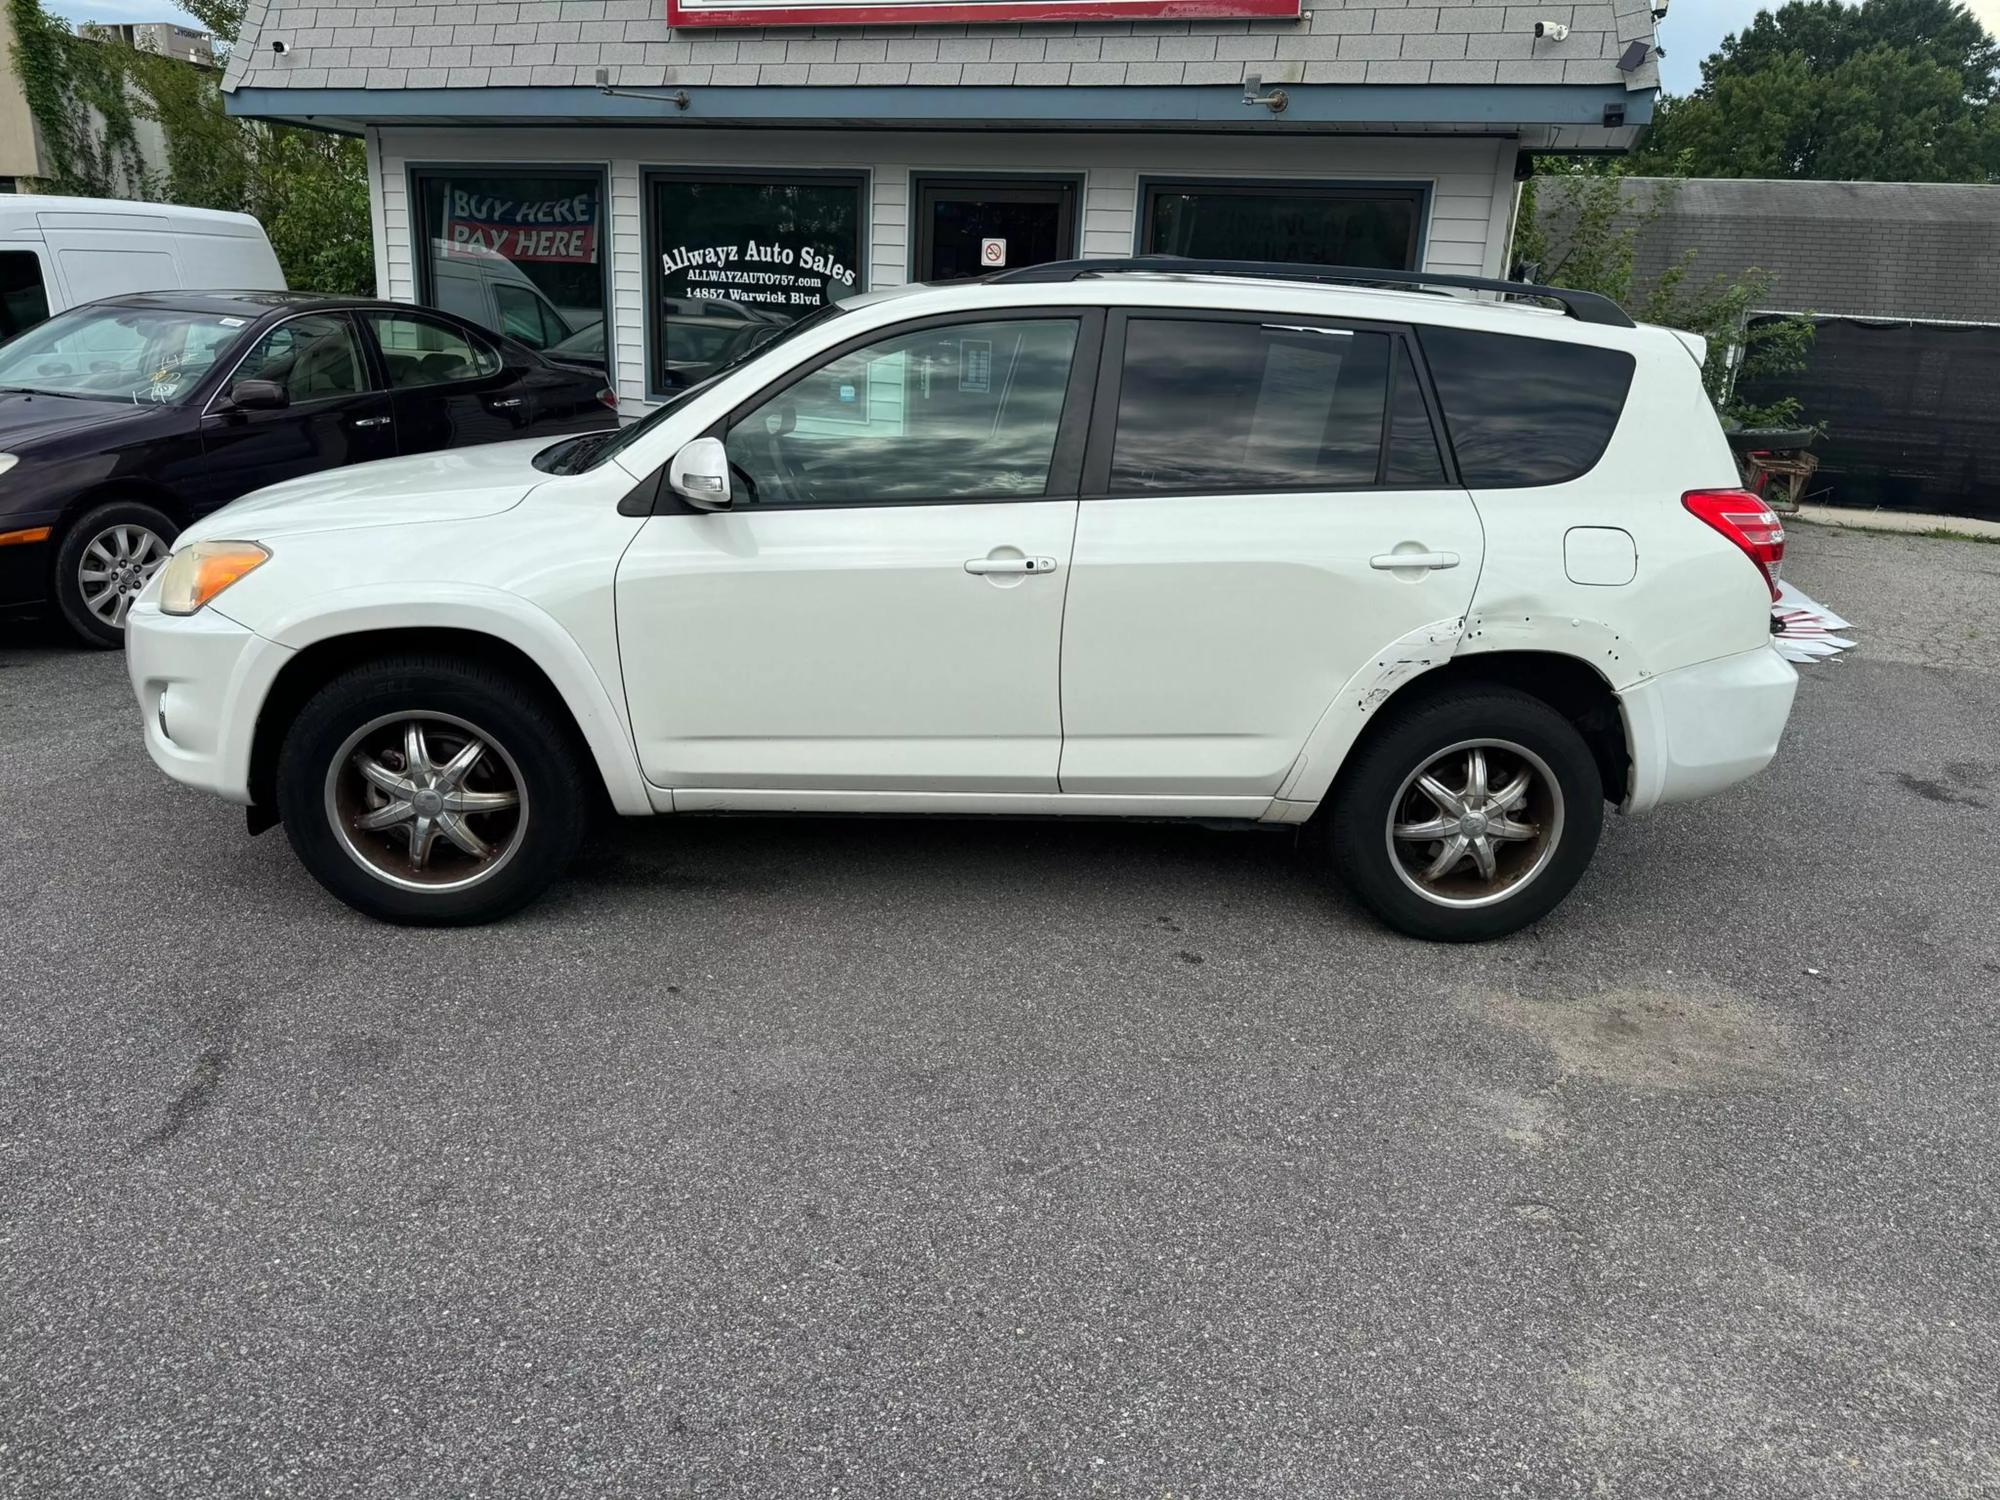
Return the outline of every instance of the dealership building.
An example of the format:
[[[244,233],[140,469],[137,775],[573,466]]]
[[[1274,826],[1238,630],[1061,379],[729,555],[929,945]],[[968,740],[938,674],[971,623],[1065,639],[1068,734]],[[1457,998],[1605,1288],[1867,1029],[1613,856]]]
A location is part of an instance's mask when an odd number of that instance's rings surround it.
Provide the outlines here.
[[[1284,0],[987,0],[902,4],[852,0],[480,0],[435,4],[252,0],[225,82],[230,113],[351,133],[366,140],[378,288],[385,296],[452,309],[539,346],[605,361],[627,414],[663,398],[845,288],[879,288],[1061,258],[1156,253],[1504,274],[1524,152],[1622,150],[1649,119],[1657,91],[1652,0],[1525,6],[1482,0],[1450,6]]]

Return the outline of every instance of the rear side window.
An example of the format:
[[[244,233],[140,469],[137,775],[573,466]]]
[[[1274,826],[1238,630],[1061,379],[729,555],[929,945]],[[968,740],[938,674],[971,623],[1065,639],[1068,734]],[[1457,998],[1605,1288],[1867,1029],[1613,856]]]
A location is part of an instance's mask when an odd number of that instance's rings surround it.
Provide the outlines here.
[[[1636,362],[1625,352],[1512,335],[1429,327],[1419,331],[1462,480],[1470,488],[1509,488],[1560,484],[1586,474],[1601,459],[1624,407]]]
[[[1128,323],[1110,475],[1112,493],[1250,491],[1374,484],[1379,472],[1390,341],[1380,333],[1276,324],[1136,318]]]

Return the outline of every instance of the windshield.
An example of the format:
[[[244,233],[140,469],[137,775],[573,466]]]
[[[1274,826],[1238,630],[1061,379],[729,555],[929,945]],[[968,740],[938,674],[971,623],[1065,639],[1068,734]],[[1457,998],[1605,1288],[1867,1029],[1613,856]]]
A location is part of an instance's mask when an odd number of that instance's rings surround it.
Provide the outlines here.
[[[234,346],[255,319],[251,317],[97,304],[69,311],[0,346],[0,389],[131,403],[172,404],[184,398],[221,356]]]
[[[548,472],[567,474],[593,469],[642,438],[724,374],[770,352],[804,332],[823,325],[844,311],[839,303],[829,303],[774,333],[763,342],[747,343],[698,383],[679,391],[660,406],[629,426],[602,434],[594,434],[572,445],[568,440],[536,456],[536,465]]]

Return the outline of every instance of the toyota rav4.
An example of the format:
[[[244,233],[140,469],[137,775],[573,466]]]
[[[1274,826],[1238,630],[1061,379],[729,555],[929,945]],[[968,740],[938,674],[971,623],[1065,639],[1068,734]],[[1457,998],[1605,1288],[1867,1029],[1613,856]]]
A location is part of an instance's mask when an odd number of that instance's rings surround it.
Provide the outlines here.
[[[1538,920],[1561,900],[1591,860],[1606,803],[1631,814],[1722,790],[1767,765],[1786,722],[1796,677],[1770,645],[1770,601],[1784,542],[1778,519],[1739,480],[1702,382],[1699,340],[1644,326],[1587,294],[1428,274],[1144,260],[1041,265],[966,283],[869,293],[821,310],[622,431],[377,462],[263,489],[190,528],[129,613],[129,661],[150,754],[172,776],[247,806],[252,831],[278,820],[318,881],[359,910],[394,921],[463,924],[518,909],[560,874],[598,804],[628,815],[763,811],[1176,818],[1301,826],[1364,903],[1407,934],[1486,939]]]

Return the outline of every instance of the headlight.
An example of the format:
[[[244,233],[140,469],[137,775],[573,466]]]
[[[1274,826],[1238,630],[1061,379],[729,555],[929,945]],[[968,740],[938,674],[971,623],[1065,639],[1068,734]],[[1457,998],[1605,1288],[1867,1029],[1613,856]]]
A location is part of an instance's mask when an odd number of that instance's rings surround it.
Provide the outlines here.
[[[18,456],[10,453],[0,453],[0,475],[12,469],[19,461]]]
[[[161,577],[160,606],[164,613],[185,616],[197,612],[219,594],[270,558],[269,550],[253,541],[214,540],[197,542],[175,554],[166,565]]]

